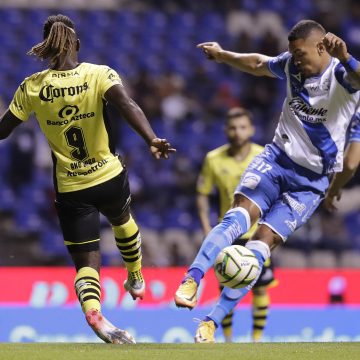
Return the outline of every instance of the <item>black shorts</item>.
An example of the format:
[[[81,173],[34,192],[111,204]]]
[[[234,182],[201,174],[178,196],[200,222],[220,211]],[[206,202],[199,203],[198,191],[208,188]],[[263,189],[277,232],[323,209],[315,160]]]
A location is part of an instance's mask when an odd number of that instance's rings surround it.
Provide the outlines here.
[[[111,221],[119,217],[130,207],[131,198],[127,172],[125,168],[120,174],[105,182],[83,190],[56,194],[55,207],[56,207],[65,243],[67,245],[70,252],[98,250],[99,246],[98,241],[94,241],[100,239],[100,212]]]
[[[263,286],[267,286],[275,281],[273,269],[273,263],[270,258],[264,263],[264,264],[260,275],[256,283],[253,287],[254,288]],[[238,245],[245,246],[245,245],[248,240],[249,239],[236,239],[233,243],[233,245]]]

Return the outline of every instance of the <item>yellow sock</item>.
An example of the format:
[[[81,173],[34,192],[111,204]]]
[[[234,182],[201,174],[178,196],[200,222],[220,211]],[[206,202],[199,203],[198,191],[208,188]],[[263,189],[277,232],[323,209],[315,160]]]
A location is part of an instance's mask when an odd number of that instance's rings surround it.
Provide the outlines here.
[[[232,340],[232,325],[233,315],[233,311],[230,311],[223,320],[221,324],[223,331],[223,332],[225,339],[226,342],[231,342]]]
[[[100,302],[101,294],[101,289],[99,279],[99,273],[94,269],[90,267],[82,267],[77,273],[74,284],[76,293],[84,313],[91,309],[95,309],[101,312],[101,306]]]
[[[268,308],[270,303],[270,299],[267,293],[263,295],[258,295],[254,294],[253,299],[253,331],[252,335],[253,341],[257,342],[260,341],[266,324],[268,312]]]
[[[137,224],[131,216],[128,222],[122,225],[117,226],[113,226],[113,230],[115,235],[116,240],[116,244],[121,254],[124,261],[126,267],[129,272],[133,272],[137,271],[141,269],[141,262],[142,258],[141,247],[141,236]]]

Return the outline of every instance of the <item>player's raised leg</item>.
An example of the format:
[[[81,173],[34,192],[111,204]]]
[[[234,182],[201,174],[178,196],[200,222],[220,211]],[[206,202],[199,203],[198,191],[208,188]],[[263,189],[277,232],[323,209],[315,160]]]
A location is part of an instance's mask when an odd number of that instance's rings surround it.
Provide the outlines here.
[[[191,309],[197,304],[197,290],[201,279],[213,264],[217,256],[222,249],[232,244],[235,239],[248,231],[251,226],[258,218],[260,214],[260,210],[251,200],[240,194],[236,194],[234,199],[233,208],[228,211],[221,222],[211,230],[211,231],[206,237],[196,257],[175,294],[175,304],[179,307],[186,307]]]
[[[298,181],[305,185],[305,189],[316,189],[317,191],[289,191],[282,194],[273,204],[271,208],[262,218],[259,222],[259,226],[252,238],[256,238],[261,240],[252,240],[247,243],[246,247],[252,250],[255,254],[261,252],[265,261],[267,259],[266,254],[271,249],[285,241],[291,233],[304,224],[311,216],[319,204],[324,195],[326,189],[328,185],[328,181],[326,177],[318,176],[319,181],[313,182],[304,177],[296,178],[290,170],[286,179],[290,184],[290,180],[294,182]],[[245,288],[236,290],[234,289],[224,288],[219,301],[204,321],[213,321],[216,328],[221,322],[229,311],[231,311],[237,304],[248,292],[254,284],[254,282]],[[202,340],[200,336],[198,338],[203,342],[208,342]],[[263,262],[259,265],[263,266]]]
[[[222,322],[229,312],[231,312],[244,296],[248,294],[248,293],[257,282],[258,278],[256,278],[252,283],[244,288],[238,289],[232,289],[224,287],[219,300],[211,311],[200,324],[196,332],[195,338],[195,342],[214,342],[214,334],[216,329]],[[272,248],[278,244],[282,243],[282,238],[265,225],[261,225],[258,229],[255,235],[262,240],[250,240],[246,245],[246,247],[252,250],[256,256],[258,260],[260,268],[258,273],[258,277],[260,275],[265,261],[270,258],[270,247]],[[209,328],[205,323],[209,322],[213,323],[213,331],[212,335],[209,331],[204,331],[205,327]]]
[[[126,170],[124,170],[110,185],[106,194],[109,198],[104,198],[100,207],[101,213],[105,215],[108,220],[111,224],[113,229],[116,243],[128,272],[127,278],[124,282],[124,287],[130,294],[134,300],[138,298],[143,299],[145,292],[145,282],[141,270],[142,264],[141,237],[139,229],[135,221],[131,215],[130,210],[131,194]]]
[[[114,220],[111,221],[116,240],[116,244],[120,252],[128,272],[128,276],[124,283],[124,289],[130,293],[134,300],[138,298],[142,299],[145,293],[145,282],[141,271],[142,263],[141,241],[141,237],[139,229],[135,221],[128,210],[116,226]]]

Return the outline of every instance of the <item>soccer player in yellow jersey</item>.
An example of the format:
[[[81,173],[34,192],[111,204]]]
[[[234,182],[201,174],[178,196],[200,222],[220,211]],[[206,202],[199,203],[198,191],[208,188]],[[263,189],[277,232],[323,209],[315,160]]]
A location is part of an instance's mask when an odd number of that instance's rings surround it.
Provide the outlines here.
[[[2,117],[0,123],[0,139],[6,138],[14,128],[28,119],[31,113],[35,115],[52,151],[56,197],[55,203],[65,243],[76,267],[75,290],[88,323],[97,335],[106,342],[119,344],[136,342],[130,334],[115,327],[102,315],[100,302],[101,292],[99,275],[100,267],[99,234],[100,228],[99,213],[103,214],[113,226],[117,246],[125,263],[128,273],[124,286],[134,299],[144,297],[145,284],[141,271],[141,239],[138,227],[130,213],[130,205],[131,197],[126,169],[115,151],[106,114],[106,103],[112,103],[125,120],[144,138],[154,158],[168,158],[169,154],[175,151],[166,140],[157,138],[143,112],[127,94],[119,76],[114,70],[106,66],[78,62],[78,52],[81,44],[77,37],[74,24],[68,17],[61,15],[53,15],[48,18],[43,27],[43,41],[31,49],[28,54],[49,61],[49,68],[25,79],[18,88],[8,109]]]
[[[240,108],[231,108],[227,114],[225,128],[225,133],[228,140],[228,143],[211,151],[206,155],[198,181],[197,186],[197,207],[203,230],[206,236],[212,228],[210,221],[209,214],[210,203],[209,196],[215,187],[218,193],[220,205],[219,222],[231,206],[233,199],[233,194],[242,175],[254,157],[258,155],[263,151],[263,147],[251,142],[251,138],[255,131],[250,114],[246,109]],[[267,286],[275,284],[270,260],[269,258],[253,290],[253,324],[252,337],[254,341],[260,341],[266,322],[270,300],[267,290]],[[230,311],[221,323],[226,341],[228,342],[232,341],[232,325],[233,311]],[[256,223],[250,230],[239,239],[234,243],[243,245],[251,237],[255,230]],[[199,326],[195,339],[201,336],[202,328],[207,326],[206,322],[202,322]]]

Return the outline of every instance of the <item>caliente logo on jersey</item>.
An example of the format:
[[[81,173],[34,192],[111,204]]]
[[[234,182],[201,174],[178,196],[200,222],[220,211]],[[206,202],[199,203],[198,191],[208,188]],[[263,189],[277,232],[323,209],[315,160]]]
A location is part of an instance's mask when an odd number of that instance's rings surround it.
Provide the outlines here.
[[[326,121],[326,117],[328,110],[322,107],[318,108],[313,107],[306,103],[299,97],[296,97],[289,101],[289,106],[293,113],[302,121],[313,123],[321,123]]]

